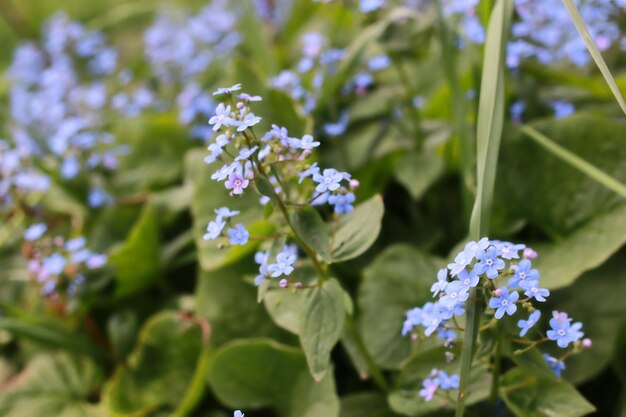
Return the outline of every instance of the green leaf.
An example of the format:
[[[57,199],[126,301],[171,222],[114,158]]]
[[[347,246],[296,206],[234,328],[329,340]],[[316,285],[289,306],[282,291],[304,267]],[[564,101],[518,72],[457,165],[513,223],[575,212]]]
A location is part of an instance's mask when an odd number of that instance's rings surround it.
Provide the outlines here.
[[[554,243],[538,244],[532,246],[539,253],[539,257],[533,262],[535,267],[539,270],[542,276],[542,285],[551,289],[560,288],[568,285],[575,281],[581,274],[602,264],[626,242],[626,236],[623,232],[626,228],[626,204],[622,204],[590,221],[579,228],[566,238]]]
[[[358,392],[342,397],[341,398],[341,411],[338,417],[394,417],[398,415],[390,410],[386,400],[382,394],[375,392]]]
[[[345,307],[344,292],[336,279],[331,279],[323,283],[322,288],[314,288],[306,293],[306,302],[301,320],[300,342],[305,353],[308,365],[314,380],[319,381],[323,379],[329,367],[331,351],[341,336],[346,312]]]
[[[444,261],[424,254],[407,245],[395,245],[388,248],[374,259],[372,263],[364,270],[362,282],[358,292],[357,304],[360,312],[359,325],[364,342],[376,363],[385,368],[397,370],[411,351],[411,338],[401,336],[402,323],[407,310],[431,300],[430,287]]]
[[[40,355],[31,360],[24,371],[11,383],[4,385],[0,392],[0,414],[5,417],[102,417],[106,415],[100,407],[92,403],[93,395],[99,388],[103,380],[102,372],[91,362],[83,358],[77,358],[64,354],[55,355]]]
[[[255,113],[263,118],[265,125],[274,124],[284,127],[289,131],[289,135],[295,137],[302,136],[306,131],[310,129],[308,125],[308,119],[296,110],[297,105],[292,98],[282,91],[274,89],[269,89],[264,93],[263,100],[263,105],[255,109]]]
[[[150,114],[140,118],[130,119],[120,119],[115,126],[114,135],[124,139],[130,147],[131,153],[121,160],[120,166],[116,171],[114,179],[116,186],[125,190],[129,193],[134,193],[160,189],[179,181],[183,173],[183,158],[186,152],[193,144],[189,139],[186,127],[182,126],[178,121],[175,113]]]
[[[416,200],[420,198],[429,187],[433,185],[443,172],[444,168],[443,160],[436,154],[410,154],[405,156],[396,168],[395,173],[397,179],[409,192],[412,198]]]
[[[39,319],[31,320],[24,318],[0,317],[0,330],[4,330],[19,337],[23,337],[43,346],[56,349],[61,349],[68,352],[84,355],[100,360],[106,358],[106,353],[90,339],[75,331],[71,331],[47,320]]]
[[[500,393],[501,397],[511,412],[518,417],[580,417],[593,412],[595,408],[580,395],[574,387],[563,381],[539,377],[522,368],[516,368],[506,373],[502,378]]]
[[[150,286],[159,278],[160,270],[160,264],[159,260],[160,250],[159,224],[154,208],[146,204],[140,217],[134,226],[125,242],[111,253],[110,263],[115,269],[115,276],[117,284],[115,292],[117,297],[124,297],[140,291]]]
[[[118,359],[125,359],[132,349],[137,336],[138,322],[136,314],[131,310],[125,310],[116,313],[110,317],[107,323],[107,333],[111,342],[114,353]]]
[[[217,398],[228,407],[232,409],[236,408],[249,410],[270,407],[277,411],[280,417],[337,417],[339,413],[339,400],[335,391],[334,381],[330,373],[319,382],[315,382],[309,374],[305,358],[299,349],[284,346],[268,340],[241,340],[225,346],[216,353],[209,374],[209,382]]]
[[[260,220],[264,211],[258,201],[258,194],[249,188],[242,196],[235,198],[231,197],[223,184],[210,178],[217,167],[215,164],[209,166],[203,162],[206,155],[205,150],[193,149],[186,156],[186,183],[190,184],[193,189],[191,208],[193,220],[193,233],[198,251],[198,260],[203,270],[212,271],[235,263],[253,253],[258,246],[258,241],[251,241],[242,247],[238,245],[225,249],[218,249],[219,244],[228,242],[227,238],[208,241],[203,239],[208,223],[216,218],[215,209],[226,206],[241,213],[234,218],[235,223],[245,224],[251,235],[255,237],[260,237],[270,235],[274,232],[274,225],[268,221]]]
[[[192,378],[202,347],[202,334],[200,326],[191,320],[185,320],[180,313],[165,311],[154,316],[144,325],[139,336],[137,345],[129,357],[126,364],[118,367],[113,377],[107,386],[103,394],[104,401],[115,416],[127,416],[144,415],[151,411],[166,407],[175,407],[185,395],[188,383]]]
[[[527,138],[521,131],[516,132],[511,129],[511,134],[503,143],[500,169],[498,173],[498,198],[514,216],[525,218],[534,225],[540,228],[555,240],[565,237],[589,220],[610,209],[624,200],[613,192]],[[578,114],[568,118],[535,122],[529,126],[550,138],[556,144],[570,152],[582,156],[588,162],[621,183],[626,182],[626,148],[623,143],[626,132],[626,123],[588,114]],[[601,140],[590,140],[590,138],[601,138]]]
[[[350,213],[341,217],[335,224],[331,225],[333,231],[331,244],[332,258],[333,262],[337,262],[344,261],[355,258],[363,253],[374,243],[380,232],[382,219],[384,212],[384,206],[381,196],[377,195],[360,204]]]
[[[199,271],[195,293],[196,300],[195,304],[197,313],[211,323],[212,331],[212,345],[219,346],[235,338],[250,337],[270,337],[280,340],[285,338],[285,334],[275,326],[262,305],[256,302],[256,288],[243,280],[242,276],[255,273],[253,269],[239,263],[214,271]]]
[[[303,209],[294,211],[291,216],[291,222],[295,230],[305,243],[313,249],[324,261],[331,262],[330,253],[330,232],[328,227],[324,222],[319,213],[313,208],[308,207]]]

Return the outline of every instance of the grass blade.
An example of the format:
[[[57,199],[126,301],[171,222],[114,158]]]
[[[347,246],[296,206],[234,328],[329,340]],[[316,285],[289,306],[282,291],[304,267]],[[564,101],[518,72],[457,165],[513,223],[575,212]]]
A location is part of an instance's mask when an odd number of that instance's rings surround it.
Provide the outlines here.
[[[604,60],[601,53],[593,40],[589,31],[573,0],[562,0],[569,13],[576,27],[592,57],[599,69],[605,79],[623,112],[626,114],[626,103],[616,83],[616,82]]]
[[[470,221],[470,238],[476,240],[487,234],[491,209],[498,157],[504,117],[504,60],[513,9],[513,2],[509,0],[498,0],[492,12],[487,30],[477,122],[477,193]],[[455,417],[463,417],[465,409],[465,402],[480,319],[477,302],[468,302],[467,307],[467,316],[461,359],[460,383]],[[476,289],[472,289],[469,299],[476,299]]]
[[[618,181],[595,166],[566,149],[561,146],[531,126],[526,125],[521,127],[523,133],[557,157],[588,176],[607,188],[613,191],[624,198],[626,198],[626,186]]]

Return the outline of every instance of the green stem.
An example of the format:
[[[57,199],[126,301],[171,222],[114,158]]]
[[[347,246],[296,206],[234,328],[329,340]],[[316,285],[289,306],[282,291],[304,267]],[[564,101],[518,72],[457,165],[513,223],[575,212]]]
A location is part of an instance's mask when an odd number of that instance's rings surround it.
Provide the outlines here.
[[[501,324],[499,322],[496,326],[496,342],[493,360],[492,375],[492,379],[490,395],[490,402],[495,415],[495,410],[499,395],[499,383],[500,379],[499,376],[501,372],[501,360],[502,342],[503,332]]]
[[[297,232],[291,221],[288,210],[285,203],[270,185],[269,190],[272,194],[272,198],[277,204],[298,245],[300,246],[312,263],[320,279],[320,285],[329,278],[327,271],[320,262],[315,251],[307,245]],[[255,153],[252,157],[258,174],[262,176],[269,184],[269,177],[264,167]],[[243,135],[247,142],[249,147],[252,148],[252,140],[244,130]]]
[[[569,13],[577,29],[587,48],[616,99],[622,111],[626,114],[626,104],[617,84],[601,54],[601,53],[587,28],[585,23],[576,6],[572,0],[562,0]]]
[[[366,347],[355,325],[351,316],[347,314],[345,322],[345,328],[352,338],[357,349],[365,362],[368,372],[379,387],[381,389],[385,392],[390,392],[390,386],[379,368],[374,361]]]
[[[546,136],[528,125],[525,125],[520,128],[526,135],[551,153],[569,164],[573,167],[580,171],[607,188],[613,191],[622,197],[626,199],[626,186],[590,163],[564,148]]]
[[[504,118],[504,57],[513,9],[512,0],[498,0],[492,12],[488,26],[483,63],[477,122],[477,150],[476,155],[477,177],[477,192],[470,220],[470,239],[477,240],[488,233],[498,157]],[[472,361],[476,347],[477,336],[480,326],[480,316],[482,308],[479,308],[477,289],[473,288],[470,293],[466,311],[467,322],[462,346],[459,391],[455,416],[464,417],[465,403],[468,391]],[[499,374],[492,377],[498,378]]]
[[[212,350],[209,341],[209,335],[210,331],[206,331],[207,327],[200,323],[203,330],[203,346],[193,375],[191,381],[183,398],[174,412],[171,417],[184,417],[191,416],[193,412],[199,404],[202,399],[206,386]]]

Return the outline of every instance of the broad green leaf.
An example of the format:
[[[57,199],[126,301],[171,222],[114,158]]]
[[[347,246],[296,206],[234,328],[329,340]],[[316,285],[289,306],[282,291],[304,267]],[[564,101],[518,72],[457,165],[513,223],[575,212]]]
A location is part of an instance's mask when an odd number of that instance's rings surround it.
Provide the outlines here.
[[[310,371],[316,381],[322,380],[330,366],[330,352],[341,336],[346,313],[344,296],[344,292],[340,285],[334,278],[323,283],[321,288],[313,288],[306,293],[306,300],[301,321],[300,341],[305,354]]]
[[[200,326],[191,320],[185,318],[178,312],[164,311],[152,317],[142,328],[135,348],[128,358],[126,364],[119,366],[103,393],[104,402],[114,416],[128,416],[145,415],[149,412],[165,407],[175,407],[185,395],[188,383],[192,378],[202,347],[202,334]]]
[[[365,252],[374,242],[380,233],[381,223],[384,212],[384,205],[381,196],[377,195],[362,203],[356,206],[352,212],[339,218],[337,222],[331,225],[332,232],[331,249],[333,262],[337,262],[344,261],[355,258]]]
[[[60,326],[48,320],[41,319],[31,320],[22,317],[18,318],[8,317],[0,317],[0,330],[4,330],[16,336],[25,338],[47,348],[60,349],[64,351],[88,356],[92,358],[101,360],[106,358],[106,353],[90,339],[84,335]]]
[[[514,351],[508,352],[510,358],[518,365],[535,374],[544,378],[553,379],[557,378],[553,371],[551,370],[539,348],[536,347],[526,350],[527,346],[520,346],[517,353]]]
[[[359,392],[342,397],[341,398],[341,411],[338,417],[394,417],[399,416],[390,410],[384,395],[376,392]]]
[[[131,310],[123,310],[125,311],[118,312],[110,317],[107,323],[107,333],[115,355],[119,359],[124,359],[131,351],[137,337],[138,325],[138,320],[136,314]]]
[[[86,359],[73,357],[65,354],[40,355],[31,360],[23,372],[10,383],[4,385],[0,391],[0,414],[5,417],[103,417],[107,414],[97,405],[93,403],[93,395],[99,388],[103,380],[102,371],[91,362]]]
[[[149,287],[159,278],[160,270],[159,256],[160,252],[159,222],[154,208],[146,204],[140,217],[134,226],[125,242],[111,253],[110,264],[115,268],[116,288],[115,292],[118,297],[128,296]]]
[[[362,282],[358,292],[357,304],[361,313],[359,323],[364,342],[376,363],[386,369],[398,369],[403,361],[407,358],[411,350],[411,339],[400,335],[406,311],[432,299],[430,287],[444,261],[422,253],[416,249],[407,245],[395,245],[388,248],[374,259],[372,263],[364,270]]]
[[[542,276],[542,285],[548,288],[559,288],[571,284],[584,272],[599,266],[621,247],[626,243],[626,234],[622,231],[626,230],[626,204],[622,204],[605,213],[600,214],[563,239],[554,243],[545,243],[533,245],[534,249],[539,253],[539,257],[534,261],[534,267],[538,268]]]
[[[328,227],[324,222],[317,210],[311,207],[294,211],[291,216],[291,222],[295,230],[305,243],[309,246],[326,262],[330,262],[330,232]]]
[[[270,124],[275,124],[279,126],[284,127],[288,130],[290,136],[295,137],[300,137],[310,129],[308,125],[308,119],[296,110],[297,104],[285,93],[279,90],[273,89],[268,89],[265,93],[263,97],[262,105],[254,109],[256,114],[263,118],[264,124],[269,130]]]
[[[335,389],[333,377],[329,374],[319,382],[314,381],[308,371],[306,360],[302,352],[298,349],[281,345],[269,340],[257,339],[237,341],[225,346],[215,354],[209,374],[209,383],[216,397],[229,408],[249,410],[270,407],[277,411],[279,417],[339,417],[339,401]]]
[[[239,260],[248,256],[257,248],[259,242],[251,241],[243,246],[237,246],[226,249],[219,249],[217,245],[227,243],[229,239],[223,238],[207,242],[203,239],[208,223],[216,218],[215,209],[226,206],[233,210],[237,210],[241,213],[232,219],[234,224],[243,223],[254,238],[272,234],[274,230],[274,225],[262,219],[262,207],[258,201],[259,195],[250,187],[242,196],[231,197],[222,183],[211,179],[211,174],[219,168],[219,164],[215,163],[209,166],[203,162],[207,152],[203,150],[191,150],[186,156],[186,182],[192,186],[193,190],[191,209],[193,220],[193,233],[198,251],[198,257],[199,263],[203,270],[210,271],[235,263]]]
[[[618,204],[622,199],[614,193],[544,149],[520,132],[512,129],[503,143],[500,169],[498,173],[497,198],[515,216],[524,218],[557,240],[566,236],[588,221]],[[584,159],[618,181],[626,183],[626,147],[623,140],[626,135],[626,123],[588,114],[578,114],[568,118],[544,120],[529,125],[562,147]],[[590,138],[601,138],[601,140],[590,140]]]
[[[573,320],[582,322],[585,335],[593,340],[593,347],[569,358],[566,363],[566,368],[563,377],[575,383],[587,381],[601,373],[604,368],[610,363],[617,339],[619,326],[626,319],[626,304],[623,300],[623,296],[626,292],[626,281],[623,274],[626,269],[626,260],[621,251],[600,267],[584,274],[569,287],[553,292],[548,300],[549,306],[545,309],[546,313],[554,309],[567,312]]]
[[[275,327],[263,306],[256,302],[256,288],[241,277],[254,274],[254,267],[245,267],[241,262],[218,270],[208,272],[204,271],[199,271],[195,293],[195,306],[197,314],[207,319],[212,328],[212,344],[219,346],[233,339],[245,337],[270,337],[280,340],[285,338],[285,334]]]
[[[115,127],[114,132],[116,136],[124,140],[130,147],[131,151],[129,155],[121,159],[120,167],[116,171],[114,179],[116,186],[130,193],[136,193],[159,189],[177,182],[183,175],[183,157],[193,143],[188,136],[187,128],[178,122],[174,113],[152,114],[134,119],[120,120]]]
[[[502,378],[500,390],[501,397],[511,412],[518,417],[581,417],[593,412],[595,408],[577,392],[575,388],[565,381],[539,377],[522,368],[516,368],[506,373]]]
[[[440,177],[443,172],[444,166],[443,160],[437,154],[411,154],[405,156],[396,168],[395,173],[397,179],[409,192],[413,199],[419,199],[430,186]]]
[[[299,290],[294,292],[281,290],[269,290],[263,298],[263,302],[269,314],[278,326],[296,335],[300,333],[302,326],[302,317],[307,301],[307,295],[308,289],[304,290]]]

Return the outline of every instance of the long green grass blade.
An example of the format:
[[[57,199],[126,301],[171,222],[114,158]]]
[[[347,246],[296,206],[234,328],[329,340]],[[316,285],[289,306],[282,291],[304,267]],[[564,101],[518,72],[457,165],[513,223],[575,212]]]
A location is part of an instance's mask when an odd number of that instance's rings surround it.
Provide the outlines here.
[[[626,103],[616,83],[616,82],[604,60],[601,53],[593,40],[589,31],[573,0],[562,0],[570,15],[576,27],[592,57],[606,81],[620,106],[623,112],[626,114]]]
[[[477,122],[477,193],[470,221],[470,238],[477,240],[482,236],[487,234],[490,216],[499,150],[504,118],[504,60],[514,3],[510,0],[498,0],[492,12],[487,30]],[[479,325],[479,309],[476,302],[469,302],[467,306],[466,321],[461,359],[460,384],[455,417],[463,417],[465,409],[465,400],[469,383],[472,360],[474,354]],[[469,299],[476,300],[476,290],[473,289]]]
[[[526,135],[551,153],[564,161],[612,191],[625,198],[626,198],[626,186],[618,181],[595,166],[566,149],[561,146],[548,137],[530,126],[524,125],[521,129]]]

